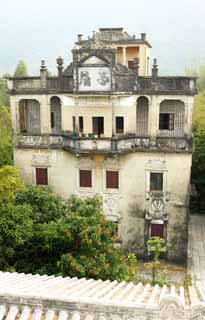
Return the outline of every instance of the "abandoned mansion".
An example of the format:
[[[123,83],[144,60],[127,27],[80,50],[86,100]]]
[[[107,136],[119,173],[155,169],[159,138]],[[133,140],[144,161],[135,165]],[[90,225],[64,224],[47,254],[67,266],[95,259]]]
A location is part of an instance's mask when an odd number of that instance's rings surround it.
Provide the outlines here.
[[[72,62],[66,68],[61,57],[57,59],[58,76],[48,76],[46,65],[42,60],[39,76],[8,79],[9,87],[15,147],[14,154],[15,165],[19,167],[26,183],[31,184],[49,185],[55,192],[67,199],[72,193],[84,197],[98,195],[102,196],[104,214],[116,224],[123,248],[143,255],[146,251],[146,241],[152,236],[159,236],[171,242],[171,247],[168,252],[169,259],[185,259],[187,249],[187,231],[190,179],[192,156],[192,116],[196,91],[196,78],[180,76],[159,76],[157,61],[150,65],[150,54],[151,46],[144,32],[139,38],[129,34],[122,28],[101,28],[86,39],[79,34],[72,52]]]

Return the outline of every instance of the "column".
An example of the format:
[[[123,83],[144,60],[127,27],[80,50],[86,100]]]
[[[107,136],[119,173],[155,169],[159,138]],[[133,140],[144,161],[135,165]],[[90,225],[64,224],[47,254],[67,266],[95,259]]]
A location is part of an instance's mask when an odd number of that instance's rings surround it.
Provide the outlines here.
[[[126,65],[126,47],[122,47],[122,64],[125,65]]]

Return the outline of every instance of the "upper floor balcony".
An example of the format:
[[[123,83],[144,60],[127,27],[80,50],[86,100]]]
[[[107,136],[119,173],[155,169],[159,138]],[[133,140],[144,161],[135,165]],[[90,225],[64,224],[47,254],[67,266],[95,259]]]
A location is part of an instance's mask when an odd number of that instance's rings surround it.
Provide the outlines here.
[[[15,142],[18,147],[27,148],[58,148],[66,150],[75,153],[109,153],[116,154],[140,151],[147,152],[192,152],[192,139],[190,139],[179,137],[140,137],[136,135],[130,135],[132,136],[125,135],[120,137],[104,138],[96,138],[93,134],[88,137],[82,137],[74,133],[72,134],[68,134],[62,133],[62,135],[21,135],[17,136]]]

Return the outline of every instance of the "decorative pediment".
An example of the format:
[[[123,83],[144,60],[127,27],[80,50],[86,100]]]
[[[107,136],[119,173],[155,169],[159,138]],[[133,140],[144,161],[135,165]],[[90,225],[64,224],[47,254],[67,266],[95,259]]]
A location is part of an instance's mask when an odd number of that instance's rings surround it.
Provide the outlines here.
[[[86,65],[84,66],[89,65],[105,65],[108,63],[104,60],[103,60],[95,55],[92,55],[85,59],[84,60],[82,63],[83,66]]]
[[[38,166],[47,167],[51,165],[51,159],[49,155],[38,154],[34,154],[31,161],[31,165],[34,166]]]
[[[166,165],[166,161],[164,159],[160,159],[161,158],[157,159],[152,159],[148,160],[147,164],[146,165],[146,169],[149,170],[154,171],[154,170],[158,171],[158,170],[162,171],[166,171],[167,169]]]

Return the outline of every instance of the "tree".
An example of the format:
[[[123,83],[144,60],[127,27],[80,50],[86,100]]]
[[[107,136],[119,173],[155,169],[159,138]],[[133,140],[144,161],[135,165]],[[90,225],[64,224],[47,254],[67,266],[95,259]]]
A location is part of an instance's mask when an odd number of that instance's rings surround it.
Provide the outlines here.
[[[159,237],[151,237],[147,242],[149,252],[151,253],[153,257],[153,261],[152,262],[148,264],[148,267],[152,269],[152,283],[154,286],[157,282],[156,280],[158,273],[159,269],[161,269],[161,266],[159,258],[162,253],[165,253],[170,246],[170,244],[165,242],[165,240]]]
[[[115,226],[106,220],[102,212],[102,207],[100,197],[88,198],[83,200],[73,196],[67,201],[55,195],[47,187],[31,186],[25,190],[18,193],[16,197],[16,204],[21,205],[25,204],[31,206],[33,213],[33,234],[31,238],[19,248],[15,256],[15,270],[22,272],[28,272],[44,274],[60,274],[64,276],[74,276],[100,279],[134,280],[136,275],[136,260],[134,256],[125,256],[121,250],[113,248],[116,239]]]
[[[0,78],[0,106],[9,106],[9,96],[7,90],[8,90],[7,85],[7,81],[5,77],[3,76],[4,77]]]
[[[0,167],[0,206],[2,206],[6,204],[11,202],[12,203],[15,199],[15,194],[19,191],[23,190],[24,186],[24,184],[19,172],[18,168],[11,166],[7,165],[7,166]]]
[[[0,248],[1,246],[0,255],[0,270],[12,270],[12,268],[15,263],[15,259],[16,253],[21,246],[31,237],[32,233],[32,223],[33,223],[31,218],[32,214],[32,208],[28,205],[16,205],[8,203],[3,206],[0,206]]]
[[[195,126],[194,133],[194,151],[193,155],[192,172],[192,181],[195,185],[197,190],[197,202],[195,203],[192,202],[192,210],[195,211],[200,212],[204,212],[205,210],[205,127],[204,127],[199,124]]]
[[[11,164],[12,164],[12,160],[13,156],[12,150],[11,131],[11,124],[10,109],[9,111],[8,107],[0,106],[0,166]]]
[[[27,67],[26,63],[22,60],[20,60],[16,68],[14,73],[14,77],[27,77],[28,75]]]

